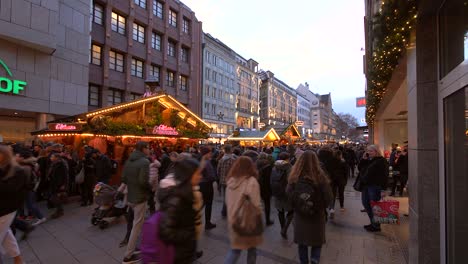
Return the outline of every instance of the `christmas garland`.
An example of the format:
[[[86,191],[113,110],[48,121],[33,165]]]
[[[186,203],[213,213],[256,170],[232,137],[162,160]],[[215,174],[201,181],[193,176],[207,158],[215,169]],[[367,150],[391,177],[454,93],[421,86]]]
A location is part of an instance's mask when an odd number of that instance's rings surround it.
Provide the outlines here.
[[[367,63],[368,69],[367,78],[368,82],[367,87],[366,114],[366,121],[371,126],[374,122],[376,113],[381,102],[386,92],[387,86],[391,79],[393,73],[409,42],[410,33],[415,24],[417,16],[416,0],[389,0],[382,3],[380,10],[374,17],[371,25],[374,38],[372,44],[375,47],[371,56],[367,56]]]

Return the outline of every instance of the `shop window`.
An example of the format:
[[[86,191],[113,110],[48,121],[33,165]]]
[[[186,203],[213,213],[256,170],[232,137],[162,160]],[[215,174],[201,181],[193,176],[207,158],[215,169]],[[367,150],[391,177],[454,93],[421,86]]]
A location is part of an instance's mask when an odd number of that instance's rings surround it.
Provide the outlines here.
[[[161,1],[153,0],[153,15],[157,17],[162,19],[163,17],[163,3]]]
[[[439,18],[440,38],[440,74],[442,78],[468,58],[468,5],[466,1],[452,0],[446,0],[440,10]]]
[[[111,89],[109,89],[108,94],[108,105],[113,105],[117,104],[122,103],[122,96],[123,92],[119,90]]]
[[[120,34],[125,35],[126,18],[114,12],[112,12],[111,27],[112,31],[116,32]]]
[[[137,60],[139,59],[132,59],[131,70],[131,75],[134,76],[141,78],[143,78],[143,61]]]
[[[101,5],[94,3],[93,7],[92,20],[95,23],[101,25],[103,25],[104,18],[103,13],[103,8]]]
[[[93,85],[89,85],[88,98],[88,105],[90,106],[97,107],[101,107],[101,89],[99,86]]]
[[[120,53],[114,51],[110,51],[109,54],[109,69],[114,70],[120,72],[124,72],[124,55]]]
[[[444,123],[445,155],[445,199],[446,203],[445,207],[446,213],[446,251],[447,263],[467,263],[468,259],[468,252],[465,247],[468,242],[468,223],[466,219],[466,207],[468,203],[468,135],[468,88],[465,87],[444,99]]]

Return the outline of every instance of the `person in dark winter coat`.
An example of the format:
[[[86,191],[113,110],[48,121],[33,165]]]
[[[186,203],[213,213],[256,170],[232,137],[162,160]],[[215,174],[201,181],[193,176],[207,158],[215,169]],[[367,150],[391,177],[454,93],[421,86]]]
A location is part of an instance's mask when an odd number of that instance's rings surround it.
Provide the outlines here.
[[[359,165],[360,175],[360,179],[363,187],[362,196],[362,203],[369,217],[371,224],[364,226],[365,229],[370,232],[376,232],[380,231],[380,224],[373,222],[373,212],[371,206],[371,201],[381,201],[381,193],[387,186],[389,165],[386,159],[382,157],[377,146],[373,145],[369,145],[366,152],[363,156]]]
[[[333,182],[332,185],[333,198],[330,209],[334,211],[336,199],[338,196],[340,204],[340,210],[344,212],[344,190],[347,183],[349,172],[349,168],[347,162],[343,159],[342,152],[338,150],[334,153],[336,161],[336,164],[334,170],[334,174],[336,177]]]
[[[322,245],[325,243],[326,209],[333,199],[328,178],[321,168],[319,161],[316,155],[313,151],[305,151],[298,159],[292,169],[288,179],[288,185],[287,189],[288,197],[292,197],[295,191],[299,189],[300,185],[306,184],[311,185],[316,193],[318,202],[314,206],[315,213],[310,215],[302,214],[300,208],[297,208],[298,205],[292,202],[292,207],[295,212],[294,221],[294,241],[298,246],[299,258],[301,264],[309,264],[308,250],[310,246],[310,263],[315,264],[319,263],[320,259]]]
[[[63,196],[65,195],[67,184],[68,174],[68,170],[67,166],[61,157],[60,153],[54,153],[50,155],[51,164],[47,176],[50,184],[49,185],[50,200],[55,207],[56,207],[56,211],[51,215],[51,218],[57,218],[63,216],[64,209],[63,208]]]
[[[210,162],[206,162],[202,171],[202,178],[199,184],[200,188],[200,192],[202,193],[205,210],[205,229],[208,230],[212,229],[216,227],[216,224],[211,223],[212,206],[214,194],[214,189],[213,184],[215,180],[215,170],[212,166]],[[201,146],[200,151],[201,157],[207,160],[211,160],[211,149],[206,146]]]
[[[84,166],[84,171],[85,175],[84,177],[84,181],[81,185],[81,206],[93,205],[93,189],[96,182],[96,160],[92,158],[93,153],[94,149],[90,147],[85,147],[85,156],[81,165]]]
[[[5,254],[9,257],[13,258],[15,264],[22,264],[23,262],[19,248],[15,237],[12,232],[10,226],[15,218],[16,212],[22,205],[27,191],[27,176],[24,170],[17,165],[13,158],[11,150],[5,146],[0,146],[0,254]]]
[[[165,188],[161,188],[158,194],[158,198],[161,205],[160,209],[162,216],[159,227],[160,237],[162,241],[175,247],[175,259],[174,264],[190,264],[195,260],[196,254],[196,236],[195,225],[197,213],[193,207],[194,203],[194,196],[192,188],[192,179],[196,173],[200,174],[199,167],[199,162],[191,158],[176,161],[174,175],[175,185]]]
[[[104,154],[103,154],[97,150],[93,153],[93,158],[96,162],[95,167],[96,165],[96,173],[97,181],[102,182],[106,184],[109,184],[110,179],[112,175],[112,163],[110,159]]]
[[[275,224],[270,218],[271,202],[271,198],[272,194],[271,191],[270,180],[273,164],[266,153],[260,153],[259,157],[256,163],[257,168],[259,175],[260,192],[264,205],[266,224],[267,226]]]
[[[408,159],[406,146],[402,151],[397,157],[396,161],[395,162],[394,170],[398,171],[399,173],[400,188],[399,192],[400,196],[403,196],[403,192],[405,187],[408,180]],[[396,187],[396,179],[393,184],[392,189],[391,196],[395,195]]]
[[[332,149],[327,147],[323,147],[325,148],[320,149],[318,153],[318,157],[321,164],[322,168],[328,177],[330,181],[330,185],[332,190],[335,195],[334,196],[336,199],[336,194],[342,180],[342,175],[339,174],[341,173],[340,166],[340,161],[335,156]],[[334,199],[329,206],[329,219],[333,219],[335,214],[334,205]]]
[[[278,212],[278,216],[281,227],[281,235],[285,240],[287,237],[287,231],[289,226],[292,221],[294,213],[288,201],[286,194],[286,187],[287,179],[290,173],[292,166],[289,162],[289,154],[286,152],[281,152],[278,156],[278,160],[274,164],[272,171],[270,180],[271,188],[274,189],[274,180],[272,176],[277,174],[284,175],[280,177],[285,180],[281,183],[284,188],[284,195],[278,195],[273,192],[275,207]]]

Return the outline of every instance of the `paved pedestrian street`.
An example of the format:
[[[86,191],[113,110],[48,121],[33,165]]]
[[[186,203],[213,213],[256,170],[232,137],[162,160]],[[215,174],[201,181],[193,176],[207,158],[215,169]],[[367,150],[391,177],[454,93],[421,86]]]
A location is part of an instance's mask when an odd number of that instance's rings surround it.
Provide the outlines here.
[[[27,264],[42,263],[46,264],[79,263],[99,264],[104,263],[122,263],[124,248],[119,248],[118,244],[124,236],[126,227],[124,217],[103,231],[91,225],[90,218],[93,207],[80,207],[76,201],[66,207],[65,216],[57,220],[51,220],[36,228],[25,241],[19,243]],[[361,212],[360,193],[355,192],[348,185],[345,194],[345,213],[337,210],[335,218],[327,223],[327,241],[322,250],[322,258],[321,263],[369,264],[406,263],[403,252],[396,240],[394,228],[384,225],[381,233],[375,234],[366,232],[362,226],[368,223],[367,215]],[[292,241],[292,226],[290,227],[288,240],[283,240],[280,235],[279,224],[274,213],[275,225],[265,228],[264,241],[258,251],[257,263],[262,264],[280,264],[298,263],[297,247]],[[220,197],[216,195],[213,210],[213,221],[218,227],[204,233],[199,246],[205,252],[197,263],[208,264],[221,264],[229,247],[226,221],[221,218],[220,214],[222,201]],[[245,263],[246,256],[244,252],[239,263]],[[3,262],[12,263],[10,259]],[[18,239],[22,232],[17,233]]]

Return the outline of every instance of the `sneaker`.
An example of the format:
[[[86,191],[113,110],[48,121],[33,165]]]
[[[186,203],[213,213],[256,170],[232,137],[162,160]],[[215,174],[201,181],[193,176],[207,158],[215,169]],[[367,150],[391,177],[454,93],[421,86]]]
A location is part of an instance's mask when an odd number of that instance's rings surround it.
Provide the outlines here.
[[[128,243],[128,239],[125,239],[119,243],[119,246],[120,248],[126,246]]]
[[[346,209],[344,208],[340,208],[341,213],[342,212],[345,212]]]
[[[47,220],[44,216],[42,219],[38,219],[31,225],[33,226],[37,226],[43,223]]]
[[[133,253],[133,254],[137,255],[141,254],[141,250],[137,247],[136,247]]]
[[[366,209],[361,209],[360,212],[366,212]]]
[[[128,264],[137,263],[141,261],[141,257],[137,256],[139,255],[134,254],[130,257],[128,257],[124,258],[122,264]]]

